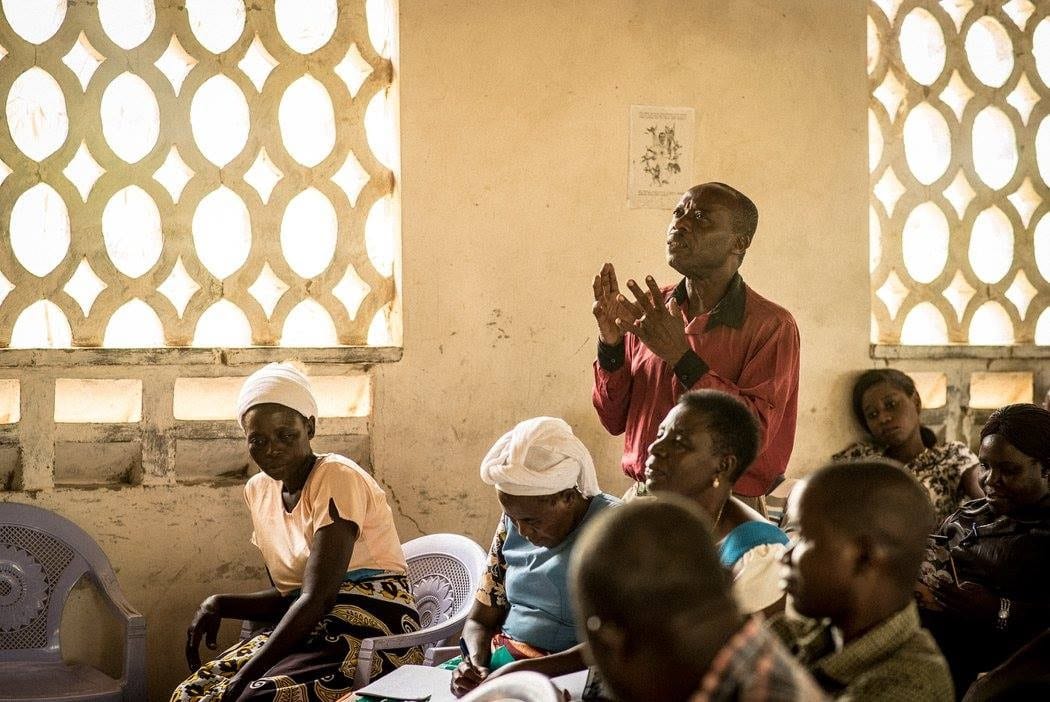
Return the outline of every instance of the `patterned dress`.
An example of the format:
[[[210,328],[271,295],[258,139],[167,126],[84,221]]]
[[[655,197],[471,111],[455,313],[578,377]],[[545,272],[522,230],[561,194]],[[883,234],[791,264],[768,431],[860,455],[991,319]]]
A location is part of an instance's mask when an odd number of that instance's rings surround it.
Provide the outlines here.
[[[910,462],[905,465],[927,490],[937,516],[938,525],[957,509],[960,503],[958,493],[961,477],[966,470],[979,464],[977,456],[962,442],[953,441],[928,447]],[[836,461],[861,461],[877,457],[886,457],[884,447],[864,442],[859,442],[831,457]]]
[[[358,582],[344,582],[340,588],[336,604],[304,641],[263,677],[253,681],[238,699],[242,702],[336,702],[352,690],[361,640],[366,638],[418,631],[419,621],[407,576],[389,575]],[[266,642],[272,632],[270,628],[228,649],[215,659],[205,663],[173,692],[170,702],[218,702],[230,680]],[[372,661],[372,680],[402,665],[423,663],[422,649],[413,648],[408,650],[376,651]]]

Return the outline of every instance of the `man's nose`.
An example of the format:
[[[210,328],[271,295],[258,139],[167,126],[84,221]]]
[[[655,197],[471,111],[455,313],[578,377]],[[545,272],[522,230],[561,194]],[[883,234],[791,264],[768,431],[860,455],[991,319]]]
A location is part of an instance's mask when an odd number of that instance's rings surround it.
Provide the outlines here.
[[[656,455],[660,451],[662,444],[660,439],[654,441],[649,445],[647,450],[650,455]]]

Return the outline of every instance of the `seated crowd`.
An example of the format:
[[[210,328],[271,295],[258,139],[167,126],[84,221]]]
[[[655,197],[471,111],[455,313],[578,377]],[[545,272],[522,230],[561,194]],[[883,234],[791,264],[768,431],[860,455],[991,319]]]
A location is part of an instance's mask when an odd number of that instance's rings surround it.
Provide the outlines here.
[[[523,421],[498,440],[481,463],[481,480],[494,487],[502,512],[463,637],[469,658],[450,661],[452,692],[458,696],[512,671],[532,670],[552,677],[593,666],[611,700],[951,700],[971,689],[966,699],[1022,699],[1046,691],[1050,609],[1040,591],[1050,546],[1050,412],[1034,405],[1010,405],[993,413],[983,430],[976,472],[983,497],[965,501],[937,526],[934,490],[913,461],[905,464],[871,452],[838,458],[793,488],[782,519],[791,537],[731,494],[732,485],[754,458],[760,441],[757,423],[744,405],[724,392],[705,390],[684,393],[660,425],[646,464],[647,494],[625,504],[599,490],[593,459],[565,421],[545,416]],[[239,413],[252,457],[262,470],[244,488],[254,527],[253,542],[261,551],[274,587],[256,594],[216,594],[203,602],[188,632],[187,656],[194,674],[173,693],[173,700],[241,700],[334,699],[353,684],[357,647],[364,637],[413,631],[419,626],[391,513],[380,487],[348,458],[311,452],[317,407],[306,376],[289,364],[272,364],[250,376],[241,391]],[[203,665],[196,651],[202,639],[212,648],[222,618],[269,620],[272,624]],[[403,664],[422,662],[421,650],[384,651],[373,662],[377,676]],[[872,424],[896,403],[882,398],[862,415]],[[967,469],[951,468],[960,482]]]
[[[764,498],[781,479],[792,450],[797,415],[799,335],[791,314],[747,287],[738,271],[757,227],[757,208],[744,194],[720,182],[687,190],[673,212],[666,238],[667,262],[684,277],[675,287],[626,281],[634,302],[623,297],[610,263],[595,277],[593,311],[599,329],[592,400],[603,427],[626,438],[621,468],[633,484],[622,501],[599,490],[593,458],[565,421],[549,417],[528,418],[501,437],[481,461],[480,480],[494,487],[502,513],[459,645],[463,655],[448,662],[449,688],[457,698],[481,693],[491,681],[518,673],[553,677],[591,667],[587,698],[671,702],[722,700],[985,700],[1050,698],[1050,607],[1041,590],[1050,568],[1050,410],[1030,404],[1007,405],[993,413],[983,428],[977,456],[961,442],[941,442],[920,420],[921,402],[913,380],[897,370],[863,372],[853,388],[853,413],[870,440],[852,445],[793,487],[780,524],[768,520]],[[261,471],[245,485],[245,501],[272,587],[253,594],[215,594],[202,602],[187,632],[186,653],[192,675],[172,693],[172,702],[341,701],[353,688],[362,640],[420,628],[401,546],[384,492],[370,475],[346,457],[312,452],[317,406],[306,375],[290,364],[272,364],[248,376],[236,409],[251,458]],[[202,640],[212,649],[222,618],[263,621],[256,633],[202,665],[198,650]],[[417,647],[377,652],[370,663],[372,679],[425,657]]]

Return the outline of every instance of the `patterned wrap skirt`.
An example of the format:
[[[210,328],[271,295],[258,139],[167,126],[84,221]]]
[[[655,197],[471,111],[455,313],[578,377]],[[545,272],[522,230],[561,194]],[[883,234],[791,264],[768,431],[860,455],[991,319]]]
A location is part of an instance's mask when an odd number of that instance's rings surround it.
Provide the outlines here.
[[[340,587],[336,604],[304,641],[246,689],[238,700],[257,702],[334,702],[351,691],[356,671],[360,642],[366,638],[419,631],[420,623],[407,577],[387,575],[358,582],[344,581]],[[268,640],[272,627],[228,649],[215,659],[204,664],[174,690],[170,702],[219,702],[229,681]],[[419,647],[404,650],[377,651],[373,657],[371,676],[373,680],[402,665],[423,663],[423,653]]]

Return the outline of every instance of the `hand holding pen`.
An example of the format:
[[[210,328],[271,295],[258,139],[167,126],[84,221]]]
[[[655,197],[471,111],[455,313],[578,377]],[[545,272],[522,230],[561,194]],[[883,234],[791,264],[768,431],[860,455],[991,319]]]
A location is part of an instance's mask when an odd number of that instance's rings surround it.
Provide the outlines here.
[[[462,660],[453,673],[450,685],[451,692],[458,697],[465,695],[483,682],[490,673],[489,669],[475,664],[465,639],[461,638],[458,644],[462,655]]]

